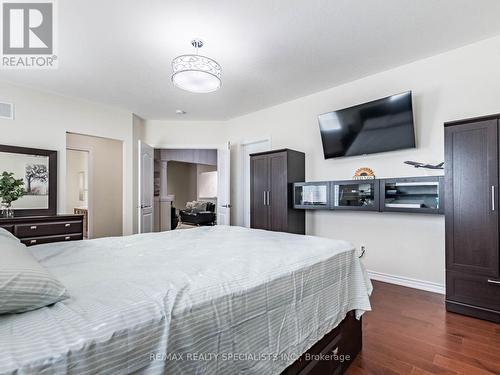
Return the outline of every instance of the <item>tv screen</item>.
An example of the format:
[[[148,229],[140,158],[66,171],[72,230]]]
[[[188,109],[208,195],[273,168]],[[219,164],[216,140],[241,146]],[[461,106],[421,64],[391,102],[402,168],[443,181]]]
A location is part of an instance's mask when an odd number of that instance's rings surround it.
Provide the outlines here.
[[[339,157],[369,154],[404,149],[415,147],[415,141],[411,91],[343,109],[319,115],[319,123],[325,159]]]

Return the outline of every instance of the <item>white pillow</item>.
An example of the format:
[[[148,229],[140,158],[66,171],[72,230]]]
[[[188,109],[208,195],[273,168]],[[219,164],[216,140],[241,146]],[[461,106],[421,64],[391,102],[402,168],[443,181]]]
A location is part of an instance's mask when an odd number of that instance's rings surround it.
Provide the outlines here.
[[[66,288],[37,261],[22,243],[14,241],[3,234],[0,237],[0,314],[23,312],[50,305],[61,300],[69,297]]]

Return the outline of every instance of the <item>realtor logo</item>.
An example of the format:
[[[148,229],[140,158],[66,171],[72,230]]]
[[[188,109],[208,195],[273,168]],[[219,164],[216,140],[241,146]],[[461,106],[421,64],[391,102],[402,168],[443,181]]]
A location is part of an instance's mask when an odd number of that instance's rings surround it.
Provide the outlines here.
[[[1,67],[5,69],[48,69],[57,67],[57,56],[55,53],[55,32],[54,2],[50,0],[32,2],[28,3],[14,0],[2,0],[2,46]]]

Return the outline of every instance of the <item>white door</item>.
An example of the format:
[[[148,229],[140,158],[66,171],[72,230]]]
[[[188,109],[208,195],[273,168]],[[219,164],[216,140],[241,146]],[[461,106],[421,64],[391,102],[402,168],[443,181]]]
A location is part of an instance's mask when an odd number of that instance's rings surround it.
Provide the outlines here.
[[[139,142],[139,151],[140,149],[139,158],[139,199],[140,203],[139,212],[139,233],[148,233],[153,231],[154,222],[153,207],[154,183],[154,149],[150,146],[140,141]]]
[[[270,151],[271,149],[271,139],[265,139],[267,140],[256,141],[242,144],[241,150],[243,167],[243,174],[242,178],[243,182],[243,198],[244,196],[243,209],[244,215],[243,222],[243,226],[250,228],[250,221],[251,216],[250,203],[251,202],[250,195],[250,154],[261,152]]]
[[[217,225],[230,225],[230,210],[231,206],[230,201],[230,145],[229,142],[225,146],[217,150],[217,174],[218,178],[217,189]]]

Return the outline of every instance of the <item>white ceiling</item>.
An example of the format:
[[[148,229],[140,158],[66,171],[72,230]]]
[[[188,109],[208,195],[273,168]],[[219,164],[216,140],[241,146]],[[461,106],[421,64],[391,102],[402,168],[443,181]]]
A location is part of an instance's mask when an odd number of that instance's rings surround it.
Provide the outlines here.
[[[258,1],[228,0],[119,0],[58,0],[59,39],[59,69],[32,71],[0,71],[0,79],[62,94],[121,107],[148,119],[179,119],[175,109],[188,111],[183,120],[223,120],[280,103],[393,67],[495,35],[500,34],[500,0],[262,0]],[[218,61],[223,67],[223,86],[218,92],[207,94],[192,94],[173,87],[170,80],[171,61],[175,56],[193,51],[189,43],[194,36],[204,40],[205,46],[200,52]]]

